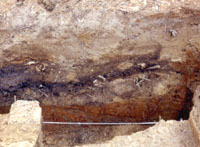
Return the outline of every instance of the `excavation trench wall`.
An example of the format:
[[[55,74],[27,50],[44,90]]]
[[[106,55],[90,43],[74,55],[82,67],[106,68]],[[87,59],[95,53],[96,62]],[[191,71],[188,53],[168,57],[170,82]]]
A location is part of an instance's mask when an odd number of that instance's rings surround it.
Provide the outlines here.
[[[85,0],[87,1],[63,0],[57,1],[29,0],[11,1],[1,0],[0,5],[0,111],[2,113],[8,112],[10,106],[15,99],[32,100],[39,100],[42,107],[44,120],[55,121],[148,121],[158,120],[160,116],[164,119],[172,119],[187,118],[192,105],[191,99],[195,89],[200,80],[200,62],[199,58],[200,52],[200,37],[199,33],[200,29],[200,3],[198,0],[172,1],[168,0],[156,1],[124,1],[120,0],[114,1],[95,1]]]

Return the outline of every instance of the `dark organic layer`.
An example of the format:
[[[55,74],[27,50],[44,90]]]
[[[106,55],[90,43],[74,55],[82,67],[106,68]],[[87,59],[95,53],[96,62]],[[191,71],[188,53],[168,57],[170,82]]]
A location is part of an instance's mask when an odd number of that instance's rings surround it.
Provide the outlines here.
[[[159,45],[154,47],[158,49],[152,54],[137,56],[118,57],[110,60],[110,62],[102,65],[96,65],[91,62],[86,62],[87,66],[83,64],[78,66],[79,70],[82,71],[92,69],[96,71],[91,74],[80,75],[78,81],[64,82],[49,82],[44,78],[50,73],[50,69],[55,68],[59,69],[56,65],[52,66],[45,60],[33,65],[27,65],[22,62],[19,64],[12,64],[4,66],[0,70],[0,96],[1,112],[5,112],[4,107],[8,107],[15,99],[38,100],[40,101],[43,109],[43,115],[45,120],[64,121],[134,121],[149,121],[158,120],[160,116],[165,119],[172,119],[187,118],[192,105],[191,102],[192,93],[187,86],[190,81],[192,72],[188,78],[188,71],[183,70],[187,65],[177,65],[175,64],[171,65],[164,61],[159,61],[159,52],[162,47]],[[144,91],[153,86],[154,82],[160,78],[157,73],[168,73],[173,72],[182,75],[183,78],[182,85],[176,85],[176,87],[171,87],[170,93],[160,96],[155,95],[151,91]],[[111,82],[117,79],[129,79],[134,78],[134,76],[141,73],[146,74],[148,79],[153,82],[145,83],[141,87],[135,86],[130,92],[116,95],[107,85]],[[117,68],[117,65],[126,61],[131,62],[132,66],[122,71]],[[134,94],[141,88],[145,94],[142,98],[137,99]],[[117,96],[123,98],[123,101],[115,102],[112,98]],[[102,97],[100,101],[91,99],[90,97],[97,97],[95,96]],[[100,81],[100,85],[95,85],[94,80]],[[194,67],[189,67],[197,70],[198,66],[194,64]],[[82,100],[83,102],[76,101],[77,98]],[[64,99],[65,104],[62,104],[61,99]],[[52,102],[50,104],[46,102],[47,100]],[[44,70],[43,64],[47,65]],[[146,65],[142,67],[140,63]],[[100,79],[99,75],[103,75]],[[138,79],[139,81],[143,79]]]

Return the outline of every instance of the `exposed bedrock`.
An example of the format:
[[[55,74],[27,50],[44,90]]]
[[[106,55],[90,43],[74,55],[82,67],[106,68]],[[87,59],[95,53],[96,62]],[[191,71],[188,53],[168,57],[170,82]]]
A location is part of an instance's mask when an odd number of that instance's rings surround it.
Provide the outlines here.
[[[0,0],[0,105],[1,107],[0,112],[6,112],[11,104],[15,99],[39,100],[43,109],[43,117],[45,120],[62,121],[147,121],[158,120],[160,116],[164,119],[172,119],[187,118],[192,104],[191,99],[196,85],[200,83],[200,9],[200,2],[197,0],[173,1],[168,0],[156,1],[139,1],[141,0],[127,1],[117,0],[113,1],[99,0],[100,1],[84,0],[59,0],[55,1],[45,0]]]

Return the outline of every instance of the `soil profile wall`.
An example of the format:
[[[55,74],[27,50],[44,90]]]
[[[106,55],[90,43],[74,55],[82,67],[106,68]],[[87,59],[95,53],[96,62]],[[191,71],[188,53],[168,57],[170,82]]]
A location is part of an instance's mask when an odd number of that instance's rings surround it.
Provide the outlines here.
[[[36,100],[40,101],[43,111],[44,120],[75,121],[149,121],[158,120],[160,116],[164,119],[172,119],[187,118],[192,105],[191,100],[194,90],[200,79],[199,71],[200,67],[199,55],[200,43],[199,45],[200,17],[200,5],[198,0],[173,1],[168,0],[156,1],[125,1],[121,0],[113,1],[107,1],[103,0],[97,1],[85,0],[87,1],[63,0],[58,1],[42,0],[25,0],[21,1],[11,0],[10,1],[2,0],[0,3],[0,70],[0,111],[4,113],[15,99],[32,100]]]

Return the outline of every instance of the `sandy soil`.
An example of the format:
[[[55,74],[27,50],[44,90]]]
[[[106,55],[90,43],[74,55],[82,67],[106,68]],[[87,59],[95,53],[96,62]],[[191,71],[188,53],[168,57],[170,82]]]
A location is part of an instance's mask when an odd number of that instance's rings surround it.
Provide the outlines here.
[[[143,130],[151,126],[147,125],[138,125],[118,126],[85,126],[55,125],[43,125],[43,141],[44,147],[64,147],[62,146],[68,147],[72,147],[76,145],[92,144],[97,143],[102,143],[106,141],[111,140],[113,137],[118,136],[129,135],[135,132]]]

